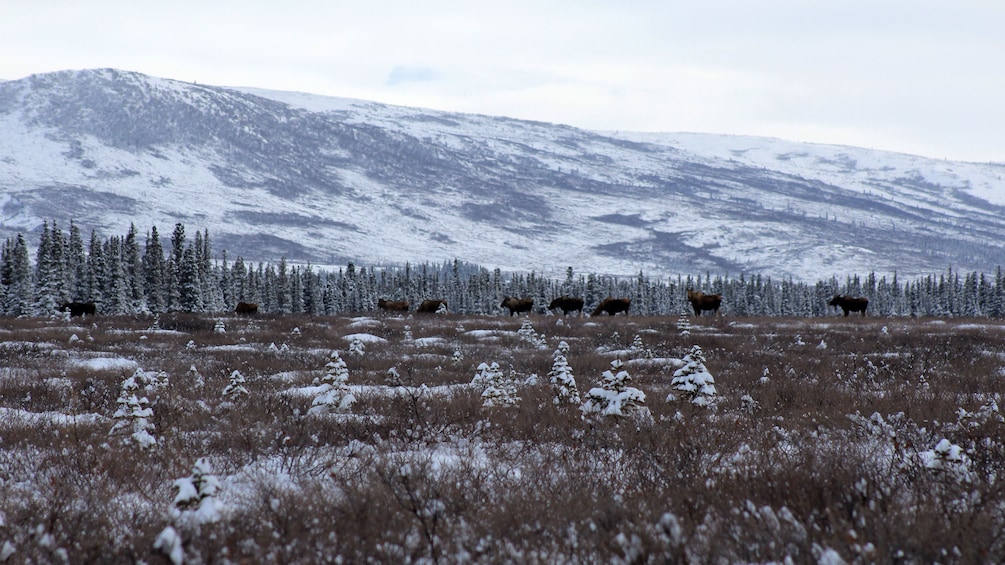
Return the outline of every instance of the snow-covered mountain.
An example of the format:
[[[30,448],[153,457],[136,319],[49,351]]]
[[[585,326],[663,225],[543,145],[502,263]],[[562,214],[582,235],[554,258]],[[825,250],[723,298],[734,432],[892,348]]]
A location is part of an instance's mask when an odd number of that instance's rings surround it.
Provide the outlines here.
[[[988,271],[1005,262],[1005,165],[950,162],[874,150],[747,137],[689,134],[606,133],[499,117],[442,112],[306,94],[183,83],[114,69],[48,73],[0,83],[0,237],[37,231],[45,218],[65,229],[71,221],[105,235],[124,234],[131,222],[142,232],[156,225],[164,237],[180,221],[190,230],[209,230],[215,250],[257,261],[281,258],[330,265],[352,260],[366,264],[459,260],[510,270],[558,274],[570,266],[580,272],[659,276],[683,273],[762,274],[813,280],[834,275],[895,272],[907,276],[953,269]]]

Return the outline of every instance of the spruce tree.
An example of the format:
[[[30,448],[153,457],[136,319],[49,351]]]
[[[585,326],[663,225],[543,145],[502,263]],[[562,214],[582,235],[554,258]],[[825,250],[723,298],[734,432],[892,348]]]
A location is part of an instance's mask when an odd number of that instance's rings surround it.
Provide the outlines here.
[[[105,259],[104,290],[102,311],[109,314],[124,314],[132,311],[132,302],[129,284],[122,260],[122,239],[117,237],[111,237],[106,240],[103,253]]]
[[[714,379],[705,366],[705,358],[700,346],[694,345],[683,359],[684,365],[675,372],[671,381],[671,387],[680,392],[683,397],[698,406],[710,406],[714,404],[717,393],[714,383]],[[678,397],[676,393],[671,393],[666,398],[667,402],[677,401]]]
[[[4,275],[6,279],[5,303],[3,305],[3,311],[5,315],[18,317],[31,315],[34,291],[34,284],[29,256],[28,247],[23,235],[19,233],[13,243],[8,242],[5,246],[4,261]]]
[[[51,231],[47,220],[43,225],[39,246],[36,253],[35,276],[33,314],[45,316],[55,314],[63,300],[63,289],[64,275],[62,271],[63,263],[62,255],[64,250],[61,243],[61,238],[53,237],[53,231],[58,231],[54,227]]]
[[[611,361],[611,368],[601,375],[601,386],[593,388],[587,393],[581,409],[585,414],[595,414],[605,416],[626,416],[644,419],[652,418],[649,410],[645,405],[645,395],[641,390],[627,385],[631,380],[629,373],[623,369],[623,363],[618,359]]]
[[[319,392],[312,402],[313,403],[307,414],[323,414],[331,412],[345,412],[350,410],[356,399],[350,390],[348,383],[348,370],[346,365],[339,355],[338,351],[332,351],[331,360],[326,365],[326,374],[322,377]]]
[[[224,397],[233,402],[235,402],[241,398],[249,395],[250,393],[244,385],[246,381],[245,377],[237,370],[235,370],[230,374],[229,383],[224,389],[222,393]]]
[[[568,343],[561,340],[553,356],[553,366],[548,375],[552,384],[555,395],[554,401],[555,405],[574,404],[579,405],[581,400],[573,372],[567,361],[567,356],[569,349]]]
[[[178,491],[169,510],[173,522],[160,532],[153,544],[154,549],[161,552],[175,565],[182,565],[187,557],[191,562],[198,563],[203,562],[203,558],[191,547],[187,553],[184,546],[189,543],[199,534],[201,525],[218,521],[223,507],[216,499],[222,484],[217,477],[211,473],[211,467],[207,458],[201,458],[196,461],[191,476],[175,480],[173,485]]]
[[[167,311],[167,294],[165,286],[165,260],[163,247],[159,239],[157,228],[153,226],[147,237],[144,253],[142,259],[143,284],[147,306],[152,313],[161,313]]]
[[[87,302],[86,285],[86,270],[87,266],[83,243],[79,227],[71,221],[65,258],[67,279],[66,288],[69,292],[69,301]]]
[[[126,291],[129,312],[138,313],[149,311],[146,304],[144,288],[144,277],[142,256],[140,252],[135,224],[131,223],[129,230],[123,242],[122,249],[122,267],[127,284]]]
[[[181,273],[185,252],[185,232],[184,227],[181,223],[177,223],[171,237],[171,250],[166,272],[167,309],[171,311],[181,311],[185,310],[182,302]]]
[[[481,396],[484,407],[509,407],[514,406],[521,400],[517,394],[516,385],[513,379],[507,378],[495,361],[490,366],[483,363],[478,366],[479,373],[473,379],[472,384],[484,386]]]
[[[178,306],[182,311],[191,312],[204,312],[204,305],[199,274],[198,263],[194,246],[189,246],[184,250],[181,263],[177,271],[178,291]]]
[[[134,374],[123,382],[117,403],[119,407],[113,415],[117,421],[110,431],[110,435],[123,435],[123,442],[127,444],[134,444],[141,449],[148,449],[156,445],[157,439],[151,434],[155,427],[150,421],[154,414],[148,399],[143,392],[153,392],[160,388],[167,386],[167,376],[164,372],[159,373],[145,372],[139,368]]]
[[[96,233],[92,229],[90,240],[88,247],[87,270],[86,278],[87,280],[87,288],[86,295],[89,301],[92,301],[98,304],[102,304],[104,300],[105,286],[105,279],[107,268],[102,243],[99,239]]]

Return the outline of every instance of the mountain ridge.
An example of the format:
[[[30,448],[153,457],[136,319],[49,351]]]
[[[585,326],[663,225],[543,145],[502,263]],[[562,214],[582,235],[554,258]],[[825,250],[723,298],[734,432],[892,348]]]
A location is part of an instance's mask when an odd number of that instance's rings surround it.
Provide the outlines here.
[[[856,272],[922,274],[952,268],[987,271],[1005,262],[1005,165],[953,162],[860,148],[739,136],[675,133],[593,132],[563,125],[405,107],[308,94],[185,83],[111,68],[43,74],[0,83],[0,236],[37,231],[45,219],[111,234],[124,233],[131,221],[142,231],[156,224],[162,232],[178,221],[193,229],[209,229],[215,248],[246,260],[384,264],[459,259],[493,268],[559,274],[567,268],[607,274],[664,276],[707,271],[726,274],[755,273],[809,280]]]

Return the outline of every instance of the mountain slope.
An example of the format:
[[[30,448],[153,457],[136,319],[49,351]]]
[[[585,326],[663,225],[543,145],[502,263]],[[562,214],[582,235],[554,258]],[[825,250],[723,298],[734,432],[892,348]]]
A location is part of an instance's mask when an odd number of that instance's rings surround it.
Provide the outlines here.
[[[124,232],[131,221],[142,231],[155,224],[165,234],[178,221],[191,230],[209,228],[216,249],[253,260],[287,259],[325,264],[354,260],[370,264],[458,258],[492,267],[558,273],[567,268],[613,274],[673,275],[684,272],[757,273],[806,279],[872,271],[917,274],[953,268],[988,270],[1005,261],[1005,187],[1002,165],[955,163],[862,149],[729,136],[598,133],[558,125],[399,107],[312,95],[187,84],[113,69],[53,73],[0,83],[0,236],[37,229],[44,218],[112,234]]]

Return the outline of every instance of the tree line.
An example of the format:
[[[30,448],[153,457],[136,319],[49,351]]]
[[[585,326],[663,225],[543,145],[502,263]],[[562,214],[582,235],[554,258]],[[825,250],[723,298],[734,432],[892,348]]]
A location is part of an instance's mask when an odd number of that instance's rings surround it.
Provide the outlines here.
[[[208,229],[189,237],[183,224],[178,223],[165,243],[154,226],[142,238],[132,224],[125,236],[99,237],[93,230],[86,244],[78,227],[72,221],[66,233],[53,222],[44,222],[33,261],[24,234],[5,240],[0,253],[0,316],[46,316],[58,314],[61,305],[70,302],[93,302],[101,314],[152,314],[168,312],[231,312],[239,301],[258,303],[260,312],[325,315],[376,310],[378,299],[407,300],[413,307],[426,298],[446,299],[451,313],[494,314],[504,311],[499,304],[504,296],[534,298],[536,312],[543,312],[550,300],[561,295],[584,297],[588,311],[606,297],[632,298],[632,315],[682,315],[691,311],[685,292],[690,289],[723,295],[722,314],[740,316],[818,316],[835,315],[827,304],[836,293],[869,298],[869,315],[1002,317],[1005,313],[1005,276],[1000,265],[993,274],[947,271],[902,282],[897,276],[853,275],[810,283],[759,275],[680,275],[668,278],[650,278],[643,273],[630,277],[575,273],[569,266],[564,278],[545,277],[535,273],[506,273],[457,260],[398,266],[348,266],[331,270],[279,260],[278,264],[228,259],[225,251],[214,257]]]

